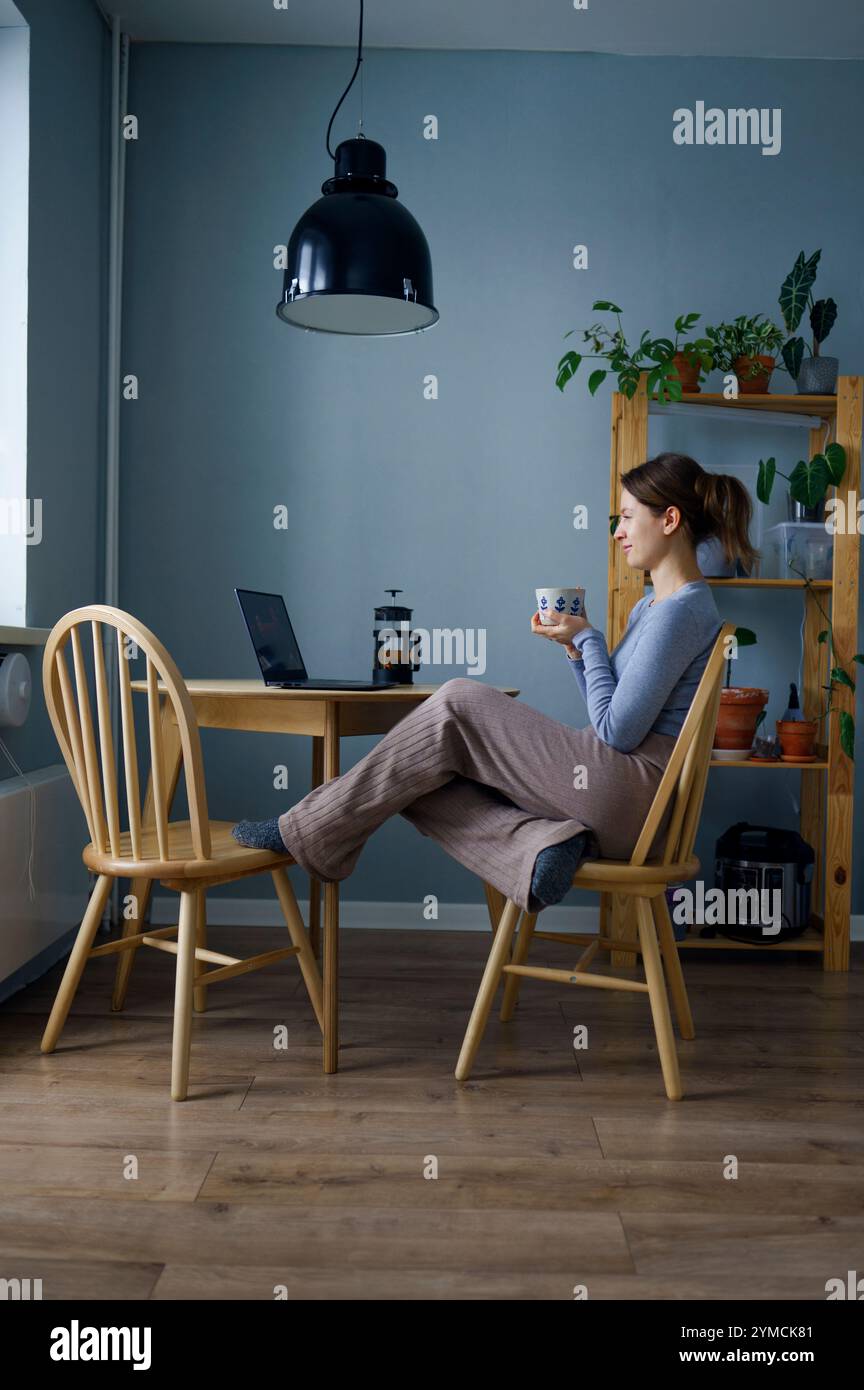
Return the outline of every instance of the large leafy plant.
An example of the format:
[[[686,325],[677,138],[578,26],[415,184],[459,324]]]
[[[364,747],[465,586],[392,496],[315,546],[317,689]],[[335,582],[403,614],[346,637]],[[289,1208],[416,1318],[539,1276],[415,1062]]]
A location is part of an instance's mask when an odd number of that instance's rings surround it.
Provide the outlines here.
[[[794,500],[809,508],[814,508],[825,496],[829,487],[838,485],[844,475],[846,463],[846,452],[839,443],[830,443],[823,453],[817,453],[808,461],[800,460],[795,466],[790,476],[777,469],[775,459],[759,460],[756,490],[758,500],[766,504],[770,501],[774,481],[777,474],[786,478],[790,485],[789,492]]]
[[[792,268],[781,286],[779,301],[787,333],[794,334],[808,308],[812,336],[812,347],[800,335],[789,338],[782,350],[783,363],[793,379],[797,379],[805,351],[809,351],[813,357],[818,357],[821,343],[827,338],[837,318],[837,305],[831,297],[815,301],[812,293],[822,249],[818,249],[808,258],[800,251]]]
[[[568,351],[558,362],[556,384],[562,392],[576,374],[583,361],[605,361],[609,366],[593,369],[588,378],[588,390],[593,396],[610,372],[616,376],[619,390],[630,399],[636,394],[643,371],[647,371],[647,393],[662,402],[682,400],[682,386],[673,362],[676,352],[683,351],[701,361],[706,370],[711,369],[710,345],[706,339],[697,339],[682,346],[679,339],[691,333],[701,315],[692,313],[680,316],[674,321],[675,338],[653,337],[645,330],[633,348],[627,341],[622,322],[623,309],[610,301],[600,300],[593,304],[592,311],[615,315],[615,327],[598,321],[581,331],[583,343],[591,347],[591,352]],[[565,335],[566,339],[581,330],[571,330]]]
[[[705,327],[714,366],[724,373],[732,373],[740,358],[753,358],[749,371],[744,374],[748,377],[760,374],[764,369],[755,359],[761,356],[774,356],[783,345],[783,331],[764,315],[758,314],[750,317],[743,315],[737,317],[731,323],[723,322],[719,325]]]

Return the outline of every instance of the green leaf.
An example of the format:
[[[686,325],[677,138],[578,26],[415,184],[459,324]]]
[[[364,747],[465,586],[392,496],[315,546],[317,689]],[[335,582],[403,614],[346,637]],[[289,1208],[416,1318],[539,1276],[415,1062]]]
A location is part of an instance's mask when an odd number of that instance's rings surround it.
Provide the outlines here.
[[[793,499],[809,507],[814,507],[824,497],[831,480],[827,459],[821,454],[816,454],[809,462],[799,461],[790,475],[790,493]]]
[[[858,653],[853,656],[852,660],[860,664],[864,664],[864,654]]]
[[[630,363],[620,370],[618,374],[619,389],[630,399],[634,396],[638,388],[640,379],[640,372],[637,365]]]
[[[756,634],[750,629],[743,627],[736,627],[734,635],[738,646],[747,646],[757,644],[757,639]]]
[[[600,300],[595,302],[592,307],[593,312],[599,311],[610,312],[621,315],[624,311],[613,303],[609,301]]]
[[[646,385],[649,396],[656,394],[658,401],[662,403],[669,401],[680,401],[683,393],[681,383],[674,366],[669,360],[658,365],[649,372]]]
[[[782,349],[782,359],[790,376],[797,381],[806,346],[802,337],[796,337],[788,340]]]
[[[573,333],[577,331],[575,330],[569,330],[564,336],[564,341],[568,338],[573,335]]]
[[[598,369],[591,373],[588,383],[589,392],[593,396],[608,374],[606,370]]]
[[[765,504],[769,504],[776,470],[776,460],[772,457],[765,461],[759,459],[756,491],[758,500]]]
[[[828,298],[815,303],[810,314],[810,322],[815,342],[821,344],[828,336],[837,318],[837,305],[833,299]]]
[[[839,484],[844,475],[846,463],[846,456],[845,449],[839,443],[833,442],[826,447],[823,457],[825,459],[831,483],[835,485]]]
[[[668,361],[674,355],[674,344],[668,339],[659,338],[647,344],[646,351],[651,360],[660,363]]]
[[[559,390],[563,391],[565,386],[575,375],[582,360],[581,355],[571,351],[564,355],[559,362],[556,383]]]
[[[816,277],[816,271],[821,254],[820,248],[807,260],[802,250],[797,257],[792,270],[784,281],[780,291],[779,302],[787,331],[793,333],[798,326],[807,304],[810,291]]]
[[[817,637],[817,642],[821,644],[825,642],[829,635],[828,628],[820,632]]]
[[[610,535],[614,535],[620,521],[620,514],[614,514],[609,518],[610,522]]]
[[[840,735],[840,742],[843,750],[851,760],[854,760],[855,723],[852,715],[845,711],[841,711],[839,715]]]
[[[841,667],[832,667],[830,674],[830,678],[839,684],[855,692],[855,684],[846,672]]]
[[[680,402],[683,397],[683,389],[682,384],[674,368],[670,365],[667,365],[666,372],[664,379],[664,388],[666,397],[671,403]]]

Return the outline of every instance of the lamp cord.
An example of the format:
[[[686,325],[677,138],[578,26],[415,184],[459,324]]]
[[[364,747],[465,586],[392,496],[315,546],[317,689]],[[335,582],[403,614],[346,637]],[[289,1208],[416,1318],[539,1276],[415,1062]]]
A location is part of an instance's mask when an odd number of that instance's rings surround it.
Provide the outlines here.
[[[352,87],[363,62],[362,48],[363,44],[364,0],[360,0],[360,13],[357,58],[352,76],[332,114],[327,128],[326,143],[327,152],[331,159],[335,159],[335,155],[330,146],[330,135],[335,118],[341,106]],[[360,125],[362,129],[362,79],[361,82],[361,110]]]

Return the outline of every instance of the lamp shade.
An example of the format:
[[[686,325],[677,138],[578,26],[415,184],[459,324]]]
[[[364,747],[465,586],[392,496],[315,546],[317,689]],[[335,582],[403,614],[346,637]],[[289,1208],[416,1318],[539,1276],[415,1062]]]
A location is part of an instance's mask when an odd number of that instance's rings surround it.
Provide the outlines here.
[[[431,258],[424,233],[411,213],[397,201],[397,187],[386,179],[386,153],[380,144],[362,136],[342,142],[335,151],[335,174],[322,185],[322,197],[305,212],[294,229],[288,247],[283,293],[276,312],[283,321],[308,330],[364,336],[388,336],[420,331],[433,325],[439,317],[433,301]]]

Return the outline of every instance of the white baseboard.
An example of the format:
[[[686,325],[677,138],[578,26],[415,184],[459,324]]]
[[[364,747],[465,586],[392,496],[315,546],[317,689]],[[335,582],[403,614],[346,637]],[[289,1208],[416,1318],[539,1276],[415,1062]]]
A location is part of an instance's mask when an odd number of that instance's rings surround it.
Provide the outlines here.
[[[455,931],[489,931],[489,918],[485,904],[439,903],[437,919],[425,919],[422,902],[380,902],[343,899],[340,904],[340,925],[347,928]],[[211,925],[264,926],[280,926],[284,923],[277,899],[221,898],[210,894],[207,901],[207,919]],[[581,932],[597,931],[598,924],[598,908],[586,906],[548,908],[543,915],[544,926],[549,930]],[[177,921],[177,897],[162,895],[153,899],[151,918],[153,925],[167,925]],[[305,920],[308,910],[308,900],[298,899],[299,906]]]
[[[489,919],[485,904],[439,902],[437,919],[424,919],[422,902],[380,902],[343,899],[340,905],[340,925],[349,928],[489,932]],[[211,925],[262,926],[281,926],[283,921],[276,899],[227,898],[210,895],[208,899],[207,916]],[[544,929],[561,932],[590,933],[598,930],[598,906],[565,906],[545,909],[542,920]],[[176,897],[163,895],[154,899],[152,917],[153,925],[168,925],[177,921]],[[855,914],[851,920],[851,940],[864,941],[864,914]],[[307,917],[308,901],[299,900],[300,911]]]

